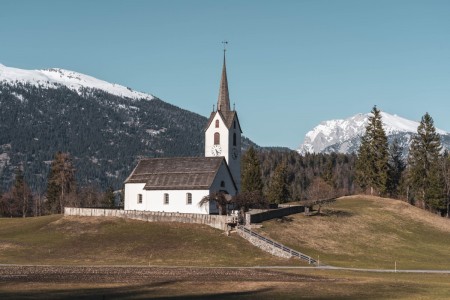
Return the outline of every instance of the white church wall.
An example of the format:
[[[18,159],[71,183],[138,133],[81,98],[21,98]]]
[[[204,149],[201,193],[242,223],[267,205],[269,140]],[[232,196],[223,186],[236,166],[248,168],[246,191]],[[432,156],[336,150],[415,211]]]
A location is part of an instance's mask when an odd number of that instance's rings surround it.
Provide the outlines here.
[[[139,203],[138,199],[138,195],[141,194],[143,195],[143,189],[145,185],[145,183],[129,183],[125,184],[125,194],[124,209],[127,210],[144,210],[144,202],[140,203]]]
[[[203,214],[216,213],[218,212],[217,207],[213,205],[206,204],[200,207],[199,203],[204,196],[209,195],[209,190],[144,190],[145,183],[127,183],[125,186],[125,200],[124,209],[127,210],[152,211],[159,212],[168,212],[191,213]],[[192,202],[188,205],[188,193],[190,193]],[[168,204],[165,204],[165,194],[168,194]],[[142,203],[139,203],[139,194],[142,194]]]
[[[199,203],[203,197],[209,194],[209,190],[151,190],[147,191],[144,191],[144,199],[145,205],[144,210],[149,211],[173,212],[188,213],[209,214],[209,206],[210,205],[206,204],[200,207]],[[192,201],[191,204],[188,204],[188,193],[190,193],[192,197]],[[168,203],[165,202],[165,195],[168,195]]]
[[[214,145],[214,135],[216,132],[220,134],[220,144],[222,151],[219,156],[224,156],[228,163],[230,154],[229,151],[229,131],[219,114],[220,113],[216,113],[214,118],[209,127],[205,132],[205,157],[209,157],[216,156],[212,154],[212,149]],[[216,120],[219,120],[219,126],[217,129],[215,125],[216,124]]]
[[[228,138],[228,142],[230,146],[229,149],[230,153],[229,154],[229,161],[227,160],[229,167],[237,186],[238,190],[240,189],[241,169],[241,163],[240,165],[241,157],[241,133],[238,121],[236,119],[232,122],[236,123],[230,128],[230,133]],[[235,158],[232,157],[233,148],[235,148],[237,153],[237,157]],[[236,134],[236,145],[234,145],[233,140],[233,134]]]
[[[211,190],[214,191],[219,191],[223,190],[225,191],[232,196],[235,196],[237,192],[232,179],[224,164],[222,164],[218,171],[214,180],[211,186]]]

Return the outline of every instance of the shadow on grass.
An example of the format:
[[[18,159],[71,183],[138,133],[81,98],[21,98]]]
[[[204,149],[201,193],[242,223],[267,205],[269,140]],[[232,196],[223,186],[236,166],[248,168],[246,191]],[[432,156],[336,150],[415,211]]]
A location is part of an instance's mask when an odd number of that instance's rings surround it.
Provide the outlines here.
[[[258,294],[269,292],[273,290],[272,288],[263,288],[251,291],[241,291],[229,292],[186,295],[177,295],[171,296],[169,291],[162,289],[179,282],[175,281],[165,281],[148,284],[127,286],[123,287],[99,288],[81,288],[71,289],[64,288],[58,289],[56,286],[54,289],[30,290],[26,291],[14,290],[10,292],[0,291],[0,299],[106,299],[194,299],[253,299],[257,297],[260,299],[268,299],[274,297],[260,298]],[[190,293],[195,292],[196,288],[195,284],[192,284],[192,288],[185,293]]]
[[[353,216],[356,215],[352,212],[344,210],[330,209],[322,209],[321,212],[315,211],[312,212],[307,216],[312,217],[333,217],[348,218]]]

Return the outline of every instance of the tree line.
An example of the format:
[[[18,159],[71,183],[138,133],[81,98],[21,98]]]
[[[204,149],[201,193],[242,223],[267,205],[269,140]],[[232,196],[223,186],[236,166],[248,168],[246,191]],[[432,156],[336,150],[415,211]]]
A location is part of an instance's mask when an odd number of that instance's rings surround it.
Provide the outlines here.
[[[450,154],[442,148],[440,137],[436,131],[432,117],[427,113],[423,116],[410,145],[407,157],[404,157],[404,150],[400,145],[399,141],[395,140],[389,145],[383,126],[380,110],[375,106],[372,110],[365,132],[361,139],[361,144],[356,154],[307,154],[303,156],[294,151],[269,151],[250,149],[244,153],[242,160],[242,193],[250,192],[257,193],[258,197],[248,197],[259,200],[257,206],[304,200],[315,200],[362,193],[404,200],[416,206],[449,218],[450,204]]]
[[[376,106],[371,110],[372,114],[366,127],[366,131],[361,140],[356,166],[356,180],[360,188],[367,193],[401,199],[419,207],[449,217],[450,193],[450,158],[448,152],[443,150],[440,139],[431,116],[427,113],[422,117],[416,133],[413,137],[409,149],[408,156],[405,160],[402,156],[403,151],[396,140],[389,146],[382,123],[380,111]]]
[[[37,193],[33,193],[25,179],[23,173],[23,167],[16,168],[14,184],[8,191],[4,192],[0,191],[0,216],[7,217],[18,217],[39,216],[49,214],[55,214],[63,213],[65,206],[80,207],[97,207],[112,208],[116,207],[114,190],[110,186],[106,191],[102,191],[98,186],[90,185],[78,188],[75,175],[76,171],[69,153],[61,152],[57,152],[51,164],[47,182],[48,182],[45,194]]]

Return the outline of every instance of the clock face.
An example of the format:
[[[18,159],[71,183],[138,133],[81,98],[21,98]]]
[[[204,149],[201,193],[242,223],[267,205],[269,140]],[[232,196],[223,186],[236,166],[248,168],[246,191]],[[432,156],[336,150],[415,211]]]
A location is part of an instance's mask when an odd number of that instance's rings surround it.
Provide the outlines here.
[[[222,152],[221,146],[219,145],[214,145],[213,147],[212,145],[211,152],[213,156],[220,156]]]
[[[235,148],[233,148],[232,151],[232,157],[233,159],[237,159],[238,155],[237,149]]]

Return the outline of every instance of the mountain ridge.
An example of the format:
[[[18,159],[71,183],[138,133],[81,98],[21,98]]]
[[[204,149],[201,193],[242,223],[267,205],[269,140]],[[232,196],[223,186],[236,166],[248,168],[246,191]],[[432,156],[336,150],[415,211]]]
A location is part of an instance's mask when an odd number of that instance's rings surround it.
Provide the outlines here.
[[[137,92],[123,86],[114,84],[83,74],[61,69],[39,70],[24,70],[2,66],[0,68],[0,167],[0,189],[6,190],[13,182],[15,170],[20,167],[24,169],[25,178],[34,191],[44,192],[49,165],[57,151],[69,152],[74,162],[79,186],[94,185],[104,188],[112,186],[116,189],[121,188],[124,180],[141,157],[204,156],[204,127],[208,118],[166,102],[153,95]],[[244,148],[255,144],[243,136],[242,143]]]
[[[306,134],[303,143],[299,146],[297,150],[300,154],[313,153],[327,153],[336,152],[348,154],[352,152],[356,152],[360,144],[360,137],[364,134],[368,119],[371,113],[360,113],[345,119],[339,119],[323,121]],[[420,123],[402,117],[395,114],[391,114],[381,111],[383,126],[390,142],[397,137],[406,153],[413,135],[417,133],[417,128]],[[450,133],[440,129],[436,128],[436,132],[441,135],[444,147],[450,148]]]
[[[77,72],[59,68],[54,68],[35,70],[28,70],[10,67],[0,64],[0,81],[11,84],[18,83],[26,83],[45,88],[45,87],[50,88],[55,87],[55,85],[63,85],[70,89],[80,93],[80,89],[85,88],[93,88],[102,90],[109,93],[120,97],[124,97],[136,100],[141,99],[151,100],[155,98],[153,95],[136,91],[128,87],[118,84],[112,83],[84,74]]]

